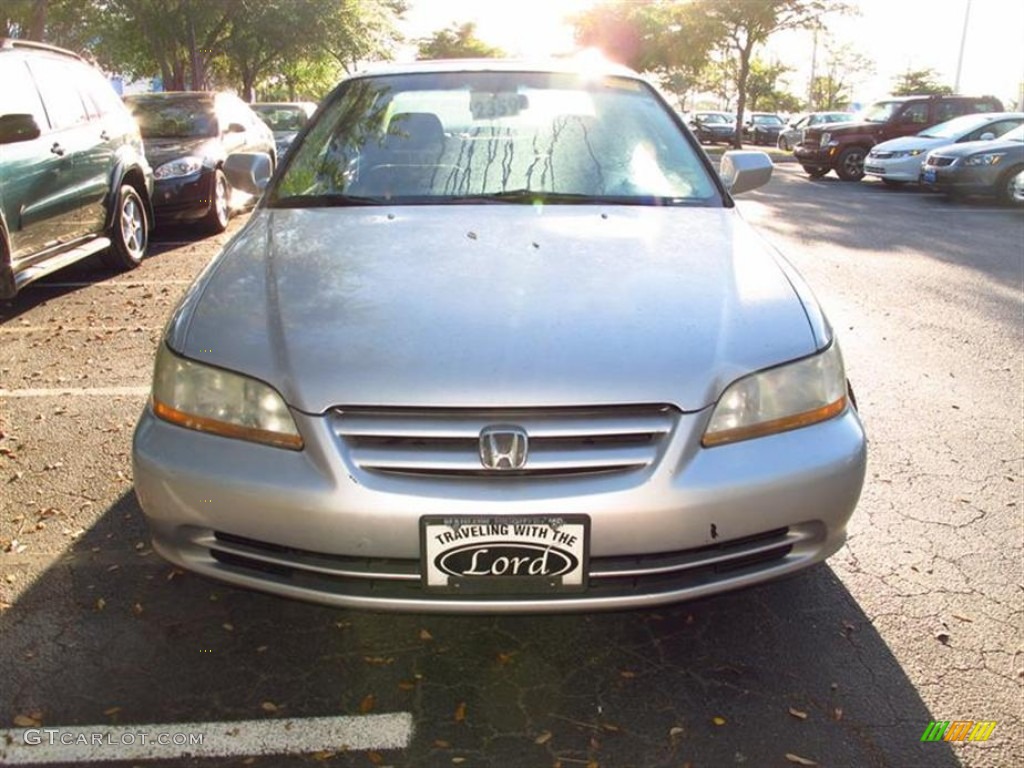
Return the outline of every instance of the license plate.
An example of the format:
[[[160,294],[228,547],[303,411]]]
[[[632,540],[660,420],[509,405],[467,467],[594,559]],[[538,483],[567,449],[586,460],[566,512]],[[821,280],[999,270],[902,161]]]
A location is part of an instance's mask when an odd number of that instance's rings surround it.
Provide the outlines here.
[[[923,174],[923,178],[926,183],[934,183],[936,180],[936,171],[933,169],[926,169]]]
[[[521,594],[581,591],[585,589],[589,548],[590,519],[583,515],[560,516],[496,517],[426,517],[421,520],[421,544],[423,585],[428,589],[469,594]]]

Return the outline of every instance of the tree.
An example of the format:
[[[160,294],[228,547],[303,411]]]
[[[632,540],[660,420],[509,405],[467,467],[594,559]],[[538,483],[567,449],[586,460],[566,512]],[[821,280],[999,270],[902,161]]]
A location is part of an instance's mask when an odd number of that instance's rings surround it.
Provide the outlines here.
[[[828,12],[845,11],[845,7],[837,3],[827,3],[822,0],[763,0],[757,3],[746,0],[694,0],[690,7],[699,15],[697,29],[703,28],[704,33],[724,42],[728,50],[737,57],[738,70],[736,75],[737,115],[735,146],[741,147],[742,121],[747,105],[748,84],[754,52],[767,41],[770,36],[784,30],[807,28],[819,23],[821,17]]]
[[[852,99],[853,88],[860,79],[874,72],[874,63],[868,58],[858,52],[851,44],[835,45],[828,43],[826,47],[826,57],[824,74],[816,75],[811,82],[809,107],[811,111],[822,110],[836,110],[848,107]]]
[[[929,68],[920,70],[908,70],[894,79],[895,86],[892,94],[896,96],[921,95],[947,95],[952,93],[952,87],[938,83],[938,75],[934,69]]]
[[[793,69],[778,62],[769,64],[755,58],[751,63],[747,89],[747,102],[750,111],[775,109],[774,104],[780,100],[781,94],[778,89],[778,79]]]
[[[506,54],[499,48],[491,46],[476,37],[476,25],[471,22],[461,24],[453,23],[448,27],[437,31],[429,37],[418,40],[418,59],[502,58]]]

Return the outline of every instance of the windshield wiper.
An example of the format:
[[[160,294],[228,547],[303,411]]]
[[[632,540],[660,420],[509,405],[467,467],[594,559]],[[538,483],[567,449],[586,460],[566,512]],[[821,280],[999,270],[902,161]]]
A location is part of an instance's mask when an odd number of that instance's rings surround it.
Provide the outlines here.
[[[474,204],[485,203],[532,204],[536,202],[547,203],[577,204],[609,202],[609,197],[578,193],[568,193],[523,189],[518,189],[489,193],[456,196],[442,199],[444,203],[470,203]]]
[[[329,207],[352,207],[386,205],[393,202],[385,198],[334,193],[306,195],[295,195],[277,199],[269,205],[273,208],[306,208]]]

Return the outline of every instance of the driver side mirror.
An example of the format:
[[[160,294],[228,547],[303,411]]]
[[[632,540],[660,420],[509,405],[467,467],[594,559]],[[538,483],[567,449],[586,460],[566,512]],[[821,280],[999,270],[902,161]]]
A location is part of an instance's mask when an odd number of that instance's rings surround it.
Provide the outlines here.
[[[33,114],[8,114],[0,116],[0,144],[9,144],[33,140],[41,136],[41,130]]]
[[[981,134],[978,140],[983,141],[990,141],[996,139],[996,134],[990,131]]]

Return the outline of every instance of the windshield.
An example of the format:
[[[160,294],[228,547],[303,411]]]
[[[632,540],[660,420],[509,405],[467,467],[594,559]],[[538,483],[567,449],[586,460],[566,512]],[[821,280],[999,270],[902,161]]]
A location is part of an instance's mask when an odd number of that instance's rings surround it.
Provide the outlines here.
[[[966,134],[991,122],[991,116],[973,115],[968,115],[955,118],[922,131],[917,135],[928,138],[938,138],[955,140]]]
[[[205,100],[150,97],[135,99],[129,97],[125,101],[136,120],[144,139],[216,137],[218,133],[218,125],[211,103]]]
[[[292,207],[309,205],[398,203],[557,202],[574,203],[606,200],[626,204],[672,204],[720,202],[717,189],[703,162],[665,106],[647,86],[633,79],[612,77],[588,79],[581,75],[552,73],[444,72],[356,78],[341,87],[321,110],[316,122],[298,147],[292,149],[287,166],[269,195],[269,205]]]
[[[718,113],[699,113],[696,118],[705,123],[726,123],[730,121],[726,116]]]
[[[895,111],[899,109],[903,102],[895,101],[883,101],[873,105],[860,114],[859,119],[866,122],[870,122],[885,123],[891,118]]]
[[[780,117],[773,115],[753,115],[752,122],[756,124],[773,126],[777,125],[780,126],[784,124]]]
[[[252,108],[266,125],[274,132],[296,132],[301,129],[307,119],[306,113],[300,106],[264,104],[250,104]]]

